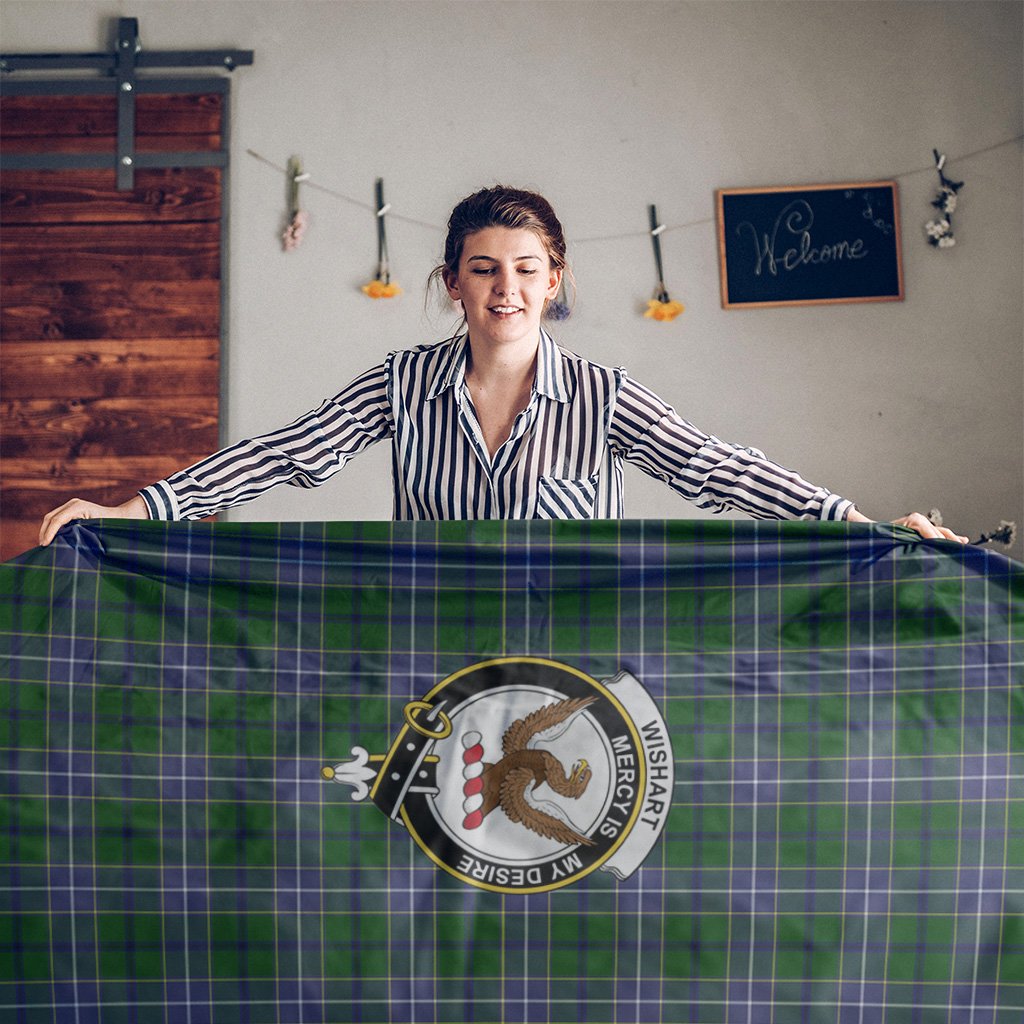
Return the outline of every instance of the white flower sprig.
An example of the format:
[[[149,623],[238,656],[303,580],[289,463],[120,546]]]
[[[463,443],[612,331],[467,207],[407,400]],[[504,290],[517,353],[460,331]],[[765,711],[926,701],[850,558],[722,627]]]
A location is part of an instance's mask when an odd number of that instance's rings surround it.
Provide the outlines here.
[[[977,540],[972,541],[973,544],[982,544],[992,542],[996,542],[1001,544],[1008,548],[1013,545],[1016,535],[1016,522],[1001,520],[999,526],[994,530],[989,533],[983,532]]]
[[[979,545],[993,542],[1001,544],[1008,548],[1012,546],[1015,540],[1017,527],[1015,522],[1001,520],[998,527],[990,532],[982,532],[978,538],[969,542],[973,545]],[[927,518],[934,526],[939,527],[943,526],[943,517],[940,509],[934,508],[929,511]]]
[[[930,244],[938,248],[949,248],[956,244],[952,224],[952,215],[957,205],[957,194],[964,183],[954,181],[946,177],[943,172],[946,157],[933,150],[936,167],[940,180],[940,188],[932,204],[943,216],[938,219],[929,220],[924,227]]]

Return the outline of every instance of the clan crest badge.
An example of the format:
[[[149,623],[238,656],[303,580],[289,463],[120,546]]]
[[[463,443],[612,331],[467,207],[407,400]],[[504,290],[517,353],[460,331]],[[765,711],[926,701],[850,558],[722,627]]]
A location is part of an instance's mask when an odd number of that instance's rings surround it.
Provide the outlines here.
[[[503,893],[539,893],[567,886],[599,868],[625,880],[642,864],[663,830],[673,801],[674,762],[667,727],[654,701],[638,680],[626,671],[601,682],[570,666],[540,657],[509,657],[480,662],[451,674],[421,699],[405,704],[404,724],[385,755],[371,755],[363,747],[353,747],[351,760],[322,768],[323,779],[352,785],[354,800],[369,799],[390,818],[403,824],[422,851],[438,866],[471,886]]]

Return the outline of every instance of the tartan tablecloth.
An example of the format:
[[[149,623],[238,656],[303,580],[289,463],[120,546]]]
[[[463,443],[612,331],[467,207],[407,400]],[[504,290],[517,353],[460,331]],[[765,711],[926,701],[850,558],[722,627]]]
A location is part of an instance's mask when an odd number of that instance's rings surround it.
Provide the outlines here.
[[[16,1022],[627,1022],[1022,1022],[1024,1008],[1024,567],[1001,556],[881,526],[629,521],[580,523],[74,524],[53,543],[0,567],[0,779],[0,1020]],[[561,782],[534,785],[530,757],[560,764]]]

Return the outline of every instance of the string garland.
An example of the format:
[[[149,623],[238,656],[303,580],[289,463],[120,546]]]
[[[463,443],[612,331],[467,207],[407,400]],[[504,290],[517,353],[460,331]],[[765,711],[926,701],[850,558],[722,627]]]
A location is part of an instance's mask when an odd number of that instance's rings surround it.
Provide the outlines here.
[[[321,184],[311,177],[306,177],[303,183],[305,188],[317,191],[376,215],[378,210],[374,205],[357,199],[339,190]],[[579,237],[572,240],[571,244],[575,245],[650,237],[650,231],[640,231]],[[1023,140],[1024,135],[1019,134],[988,146],[957,156],[948,157],[952,161],[963,161]],[[445,230],[443,226],[388,210],[388,215],[392,220],[428,229],[443,234]],[[664,225],[661,233],[665,234],[716,222],[713,215],[670,225]],[[245,152],[253,158],[282,174],[288,173],[288,168],[277,164],[249,147]],[[922,173],[936,171],[934,162],[889,177],[898,180]]]
[[[326,194],[376,215],[378,208],[374,205],[354,198],[337,190],[323,185],[308,176],[304,180],[306,188]],[[392,219],[437,231],[445,230],[435,224],[398,214],[392,213],[389,209],[388,214]],[[249,147],[245,152],[258,161],[263,163],[282,174],[288,174],[288,168],[278,165]]]

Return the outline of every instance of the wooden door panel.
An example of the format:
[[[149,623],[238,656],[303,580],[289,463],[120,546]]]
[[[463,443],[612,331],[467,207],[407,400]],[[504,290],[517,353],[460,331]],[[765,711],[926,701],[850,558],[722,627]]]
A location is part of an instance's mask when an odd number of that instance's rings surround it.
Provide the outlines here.
[[[4,139],[4,152],[24,154],[43,152],[44,144],[46,153],[108,153],[116,142],[114,136],[59,136],[46,139],[32,135]],[[136,153],[174,153],[217,149],[221,142],[220,136],[196,133],[182,134],[149,135],[136,138]]]
[[[134,456],[144,451],[177,456],[178,468],[216,449],[217,441],[217,419],[207,396],[180,396],[150,397],[20,399],[2,402],[5,460],[36,457],[47,462],[63,458],[74,460],[84,456]]]
[[[217,281],[145,281],[112,284],[100,282],[37,283],[6,286],[0,314],[0,325],[4,338],[14,341],[38,339],[120,339],[179,336],[184,337],[208,337],[219,332],[220,290]]]
[[[72,460],[61,458],[41,461],[38,457],[5,459],[2,475],[3,487],[0,499],[5,530],[9,519],[33,521],[37,529],[42,516],[54,506],[54,493],[85,494],[100,504],[111,505],[120,503],[137,489],[137,480],[158,480],[181,468],[180,456],[119,456],[85,456]]]
[[[27,137],[41,140],[44,147],[38,151],[54,152],[49,143],[56,138],[106,137],[112,141],[117,136],[117,96],[112,93],[72,96],[0,96],[0,112],[4,142]],[[205,135],[217,138],[216,149],[220,144],[223,103],[223,96],[216,93],[174,94],[157,93],[153,94],[139,93],[136,99],[136,138],[165,135]]]
[[[118,192],[115,172],[98,170],[41,170],[5,172],[0,190],[0,223],[5,227],[16,224],[133,222],[219,220],[221,207],[221,171],[217,168],[140,169],[136,175],[136,189],[129,192]]]
[[[219,394],[219,340],[216,336],[204,338],[98,340],[82,346],[77,340],[6,342],[0,349],[0,377],[4,399],[47,398],[55,394],[72,395],[78,398],[185,395],[215,397]]]
[[[221,301],[222,171],[217,167],[170,167],[137,169],[133,191],[119,191],[114,170],[8,170],[0,181],[0,303],[3,461],[0,467],[0,559],[7,559],[36,543],[41,515],[75,495],[106,504],[120,503],[142,487],[216,450],[218,440]],[[0,98],[0,143],[8,154],[111,153],[116,148],[116,96],[7,96]],[[224,138],[222,94],[137,95],[136,153],[169,153],[220,149]]]
[[[31,282],[78,281],[117,282],[131,279],[149,281],[218,280],[220,271],[220,225],[215,221],[160,224],[158,231],[152,223],[80,224],[44,224],[9,226],[4,229],[4,243],[0,250],[0,282],[10,286]]]
[[[38,536],[40,525],[40,517],[33,516],[29,518],[20,519],[3,516],[0,520],[0,561],[4,561],[32,548],[38,544]]]

